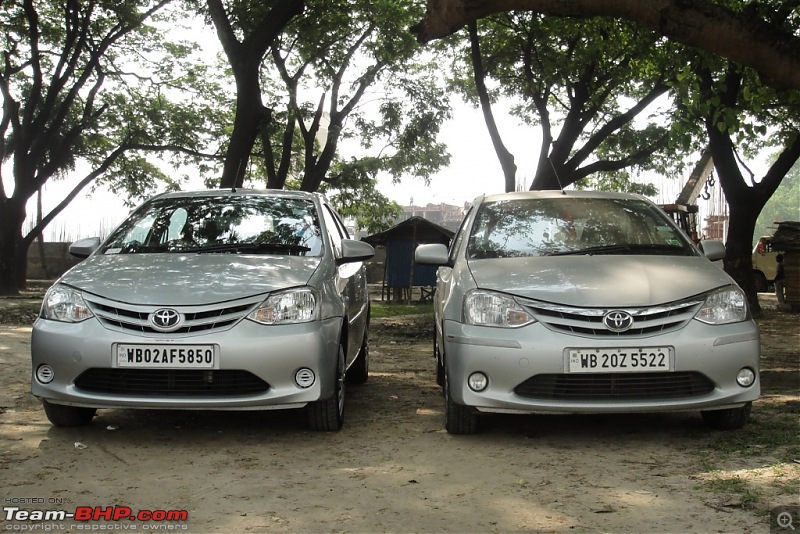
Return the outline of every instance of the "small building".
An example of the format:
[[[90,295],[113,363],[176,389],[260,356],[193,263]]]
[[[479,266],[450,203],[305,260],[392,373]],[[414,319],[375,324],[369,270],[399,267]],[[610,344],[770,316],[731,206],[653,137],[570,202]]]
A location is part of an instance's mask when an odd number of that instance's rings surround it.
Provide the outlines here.
[[[375,247],[384,247],[386,252],[381,293],[381,300],[410,301],[412,289],[416,287],[420,288],[421,300],[430,295],[436,283],[436,266],[415,264],[414,253],[418,244],[438,243],[448,245],[455,232],[420,217],[414,216],[387,230],[366,237],[361,239]]]
[[[785,277],[784,281],[785,285],[785,303],[793,310],[800,310],[800,222],[785,221],[778,224],[778,227],[772,238],[772,246],[773,250],[783,251],[783,258]]]

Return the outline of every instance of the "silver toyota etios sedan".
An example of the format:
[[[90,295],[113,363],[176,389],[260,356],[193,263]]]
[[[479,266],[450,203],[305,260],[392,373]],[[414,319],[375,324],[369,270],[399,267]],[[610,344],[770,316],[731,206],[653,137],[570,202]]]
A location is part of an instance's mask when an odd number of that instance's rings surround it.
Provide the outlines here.
[[[75,243],[69,251],[87,259],[69,271],[48,290],[32,334],[32,393],[41,399],[48,419],[57,426],[89,424],[98,408],[249,410],[306,408],[310,428],[326,431],[340,429],[344,418],[345,382],[363,383],[368,377],[369,300],[363,261],[374,255],[371,245],[352,240],[338,215],[321,195],[287,191],[211,190],[163,194],[153,198],[134,211],[104,242],[94,238]]]
[[[439,265],[434,303],[436,327],[434,348],[438,382],[444,387],[446,402],[446,430],[457,435],[478,432],[479,414],[556,412],[603,413],[699,410],[709,426],[721,429],[740,428],[748,420],[752,402],[760,396],[759,374],[760,340],[741,288],[711,260],[723,258],[724,248],[720,242],[703,242],[705,257],[660,208],[637,195],[597,192],[559,191],[503,194],[476,198],[448,250],[444,245],[420,245],[416,251],[416,262]]]

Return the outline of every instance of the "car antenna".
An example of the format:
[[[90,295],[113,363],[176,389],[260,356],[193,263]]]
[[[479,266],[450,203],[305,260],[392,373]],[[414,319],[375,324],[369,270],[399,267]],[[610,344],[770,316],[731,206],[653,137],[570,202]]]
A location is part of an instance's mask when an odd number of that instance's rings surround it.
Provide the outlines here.
[[[560,178],[556,169],[548,153],[547,159],[550,164],[551,168],[553,169],[554,175],[559,185],[560,191],[561,189],[562,194],[566,196],[566,193],[562,184]]]

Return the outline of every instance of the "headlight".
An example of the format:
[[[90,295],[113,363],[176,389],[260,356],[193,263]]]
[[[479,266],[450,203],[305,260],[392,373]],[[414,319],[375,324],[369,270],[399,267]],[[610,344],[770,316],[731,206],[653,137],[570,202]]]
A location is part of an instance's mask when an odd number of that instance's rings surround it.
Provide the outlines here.
[[[317,315],[317,297],[314,291],[306,288],[271,294],[259,307],[249,314],[248,318],[261,324],[269,325],[288,324],[309,322],[315,319]]]
[[[708,324],[717,325],[726,324],[744,321],[748,318],[748,311],[746,299],[744,292],[737,287],[731,286],[712,292],[708,295],[703,305],[694,317],[700,321]]]
[[[43,300],[40,317],[47,319],[65,322],[77,323],[87,319],[93,317],[93,314],[86,304],[82,296],[80,291],[59,285],[55,286],[48,290]]]
[[[526,325],[536,320],[511,297],[500,293],[478,290],[474,290],[465,297],[463,312],[464,323],[476,325],[500,327],[517,327]]]

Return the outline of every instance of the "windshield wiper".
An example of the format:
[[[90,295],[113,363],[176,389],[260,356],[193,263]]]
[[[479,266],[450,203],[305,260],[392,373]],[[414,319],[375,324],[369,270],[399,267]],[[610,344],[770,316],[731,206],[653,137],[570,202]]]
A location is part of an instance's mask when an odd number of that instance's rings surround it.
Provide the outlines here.
[[[133,242],[127,244],[120,248],[116,249],[118,254],[129,254],[152,253],[158,253],[167,252],[168,250],[166,246],[161,244],[155,245],[145,245],[138,242]],[[106,247],[103,252],[104,254],[109,253],[109,251],[115,250],[115,247]]]
[[[621,245],[608,245],[588,247],[580,249],[556,251],[546,254],[549,256],[578,255],[610,254],[612,254],[623,252],[628,252],[632,249],[630,245],[623,244]]]
[[[312,249],[306,246],[286,243],[227,243],[229,244],[210,245],[208,246],[174,250],[174,252],[187,253],[226,253],[230,252],[235,253],[261,253],[274,254],[287,253],[290,255],[302,255]]]
[[[651,254],[655,255],[665,253],[673,255],[689,255],[692,253],[684,247],[666,244],[617,244],[613,245],[595,246],[581,249],[557,251],[547,254],[549,256],[574,255],[618,254],[620,253],[643,254]]]
[[[634,245],[630,245],[631,250],[638,253],[653,254],[668,253],[672,255],[691,255],[691,251],[685,247],[679,245],[661,244],[636,244]]]

